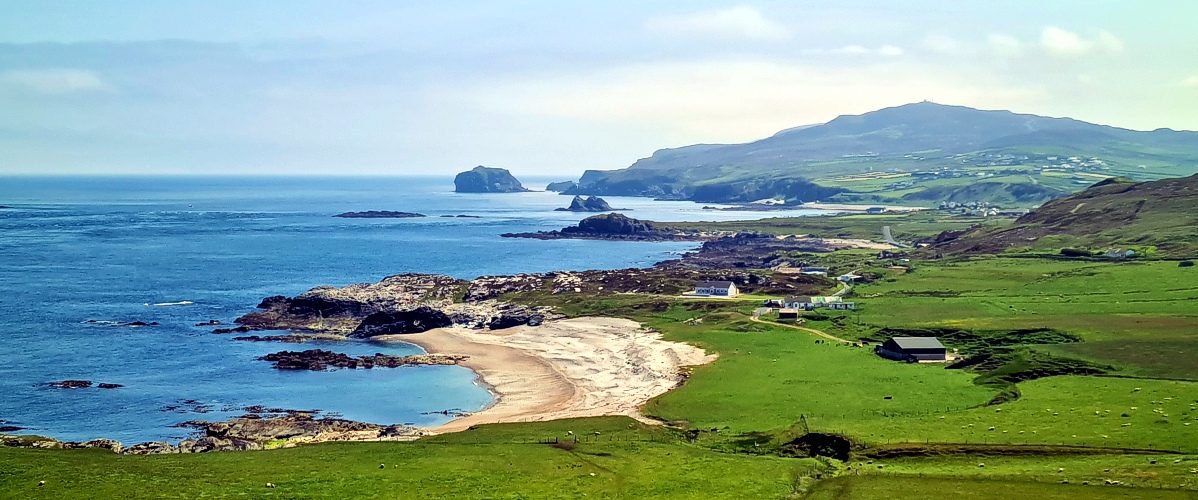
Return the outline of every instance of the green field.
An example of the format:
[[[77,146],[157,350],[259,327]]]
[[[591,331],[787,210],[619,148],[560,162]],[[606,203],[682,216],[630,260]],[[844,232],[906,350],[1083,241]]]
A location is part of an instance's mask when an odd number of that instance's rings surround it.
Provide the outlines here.
[[[830,238],[849,238],[882,240],[882,226],[891,226],[894,237],[900,241],[910,241],[922,238],[930,238],[945,231],[966,229],[975,225],[1002,226],[1011,222],[1011,218],[961,216],[934,210],[916,212],[874,215],[857,214],[851,215],[812,217],[779,217],[748,221],[704,222],[669,222],[657,223],[662,227],[674,229],[689,230],[754,232],[789,235],[794,234]]]
[[[689,300],[639,294],[584,295],[533,293],[508,296],[515,301],[554,305],[564,314],[624,316],[661,331],[667,340],[689,342],[720,354],[717,362],[695,368],[684,386],[651,401],[643,411],[668,425],[648,426],[623,417],[498,425],[406,443],[327,444],[272,451],[163,456],[119,456],[94,450],[41,450],[0,448],[0,498],[116,497],[417,498],[1028,498],[1192,498],[1198,491],[1198,429],[1198,308],[1198,274],[1166,261],[1120,263],[1015,257],[916,261],[899,270],[868,252],[840,252],[820,258],[874,277],[850,291],[858,310],[809,316],[805,325],[846,339],[875,338],[882,329],[952,328],[984,340],[948,344],[965,352],[1008,353],[998,370],[946,369],[944,365],[896,363],[875,356],[869,346],[844,345],[782,325],[749,321],[760,296],[737,301]],[[808,431],[842,435],[854,441],[858,455],[847,462],[796,457],[788,443]],[[1100,374],[1017,378],[1012,399],[1011,383],[995,377],[1071,358],[1111,366]],[[1023,329],[1039,329],[1076,342],[1046,344]],[[865,458],[896,451],[907,450],[898,458]],[[569,431],[583,440],[574,446]]]

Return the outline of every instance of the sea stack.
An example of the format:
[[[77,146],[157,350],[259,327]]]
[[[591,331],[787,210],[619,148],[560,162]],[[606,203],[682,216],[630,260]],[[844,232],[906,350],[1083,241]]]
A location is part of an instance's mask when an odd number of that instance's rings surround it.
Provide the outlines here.
[[[573,199],[569,207],[565,208],[557,208],[556,211],[587,212],[609,212],[618,209],[613,209],[604,199],[594,196],[585,198],[576,195]]]
[[[459,173],[454,180],[456,193],[504,193],[525,192],[529,191],[506,169],[478,166],[469,171]]]

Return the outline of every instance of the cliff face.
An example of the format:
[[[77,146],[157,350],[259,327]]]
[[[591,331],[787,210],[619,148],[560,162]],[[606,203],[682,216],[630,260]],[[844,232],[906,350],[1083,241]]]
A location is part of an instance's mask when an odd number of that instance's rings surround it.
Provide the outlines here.
[[[455,192],[464,193],[501,193],[524,192],[529,191],[506,169],[478,166],[471,170],[460,173],[455,177]]]

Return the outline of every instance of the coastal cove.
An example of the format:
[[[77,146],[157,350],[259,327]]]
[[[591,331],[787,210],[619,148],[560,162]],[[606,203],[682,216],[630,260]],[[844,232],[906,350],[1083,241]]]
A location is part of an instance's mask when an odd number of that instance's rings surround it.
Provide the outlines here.
[[[242,415],[251,406],[312,410],[363,422],[437,427],[449,421],[453,412],[472,412],[492,404],[492,397],[466,366],[416,366],[393,369],[283,372],[256,358],[296,345],[267,342],[239,342],[210,332],[252,309],[264,296],[295,295],[318,285],[343,286],[404,272],[436,273],[466,279],[485,275],[648,266],[696,246],[693,242],[542,241],[500,238],[500,233],[550,230],[576,223],[587,215],[553,210],[569,203],[570,197],[549,193],[455,194],[448,178],[331,179],[327,178],[14,178],[0,186],[0,202],[12,208],[0,213],[0,292],[26,300],[0,302],[0,332],[12,350],[0,372],[0,421],[21,431],[67,440],[116,439],[128,444],[154,440],[179,441],[189,430],[171,426],[193,419],[217,421]],[[744,220],[777,214],[705,211],[700,204],[611,197],[613,203],[657,220]],[[327,349],[355,356],[419,354],[420,349],[407,343],[308,341],[301,349]],[[372,210],[419,212],[429,217],[404,219],[340,219],[337,214]],[[55,389],[48,383],[73,379],[122,384],[119,389]]]

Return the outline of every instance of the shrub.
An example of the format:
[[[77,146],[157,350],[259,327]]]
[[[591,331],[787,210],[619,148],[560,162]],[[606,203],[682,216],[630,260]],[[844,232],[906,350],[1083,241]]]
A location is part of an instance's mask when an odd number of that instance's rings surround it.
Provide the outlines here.
[[[1094,255],[1091,251],[1083,249],[1068,248],[1064,248],[1060,250],[1060,254],[1064,256],[1071,257],[1088,257]]]
[[[1181,261],[1178,265],[1178,267],[1192,267],[1194,266],[1194,262],[1192,261]]]

